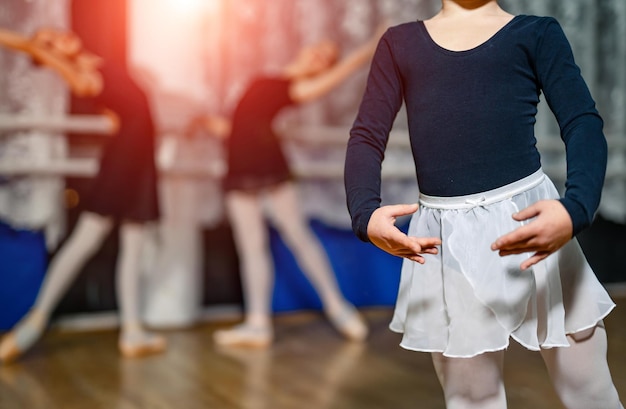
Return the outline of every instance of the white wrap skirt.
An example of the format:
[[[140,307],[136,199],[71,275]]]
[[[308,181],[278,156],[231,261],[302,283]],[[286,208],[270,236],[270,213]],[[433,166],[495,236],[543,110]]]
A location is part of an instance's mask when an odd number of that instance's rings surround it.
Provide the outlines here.
[[[506,349],[511,337],[530,350],[569,346],[566,334],[572,334],[594,326],[612,310],[615,305],[588,264],[577,241],[573,239],[557,252],[527,270],[521,270],[519,266],[531,253],[501,257],[489,247],[497,238],[514,230],[523,224],[512,219],[512,214],[542,199],[557,199],[559,195],[552,181],[540,170],[526,178],[497,189],[477,194],[459,197],[436,197],[420,195],[420,209],[412,216],[408,236],[441,237],[442,244],[438,255],[425,255],[426,261],[424,265],[405,259],[403,263],[397,301],[390,329],[404,334],[400,345],[405,349],[428,352],[440,352],[449,357],[470,357],[486,352]]]

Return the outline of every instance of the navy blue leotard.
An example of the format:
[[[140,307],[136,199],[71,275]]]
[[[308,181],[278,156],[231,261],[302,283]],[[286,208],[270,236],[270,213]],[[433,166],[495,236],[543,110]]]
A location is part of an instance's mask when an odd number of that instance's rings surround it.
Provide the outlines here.
[[[402,102],[406,104],[410,139],[420,191],[427,195],[448,197],[477,193],[500,187],[530,175],[541,167],[534,131],[537,107],[542,91],[557,120],[566,149],[567,163],[566,191],[561,201],[571,216],[575,234],[589,225],[598,206],[606,168],[607,149],[602,120],[573,56],[570,45],[557,21],[551,17],[516,16],[485,43],[466,51],[449,51],[435,43],[421,21],[403,24],[389,29],[380,40],[370,71],[366,91],[350,134],[345,165],[345,179],[348,207],[356,234],[367,242],[367,224],[373,211],[380,206],[380,170],[389,133]]]

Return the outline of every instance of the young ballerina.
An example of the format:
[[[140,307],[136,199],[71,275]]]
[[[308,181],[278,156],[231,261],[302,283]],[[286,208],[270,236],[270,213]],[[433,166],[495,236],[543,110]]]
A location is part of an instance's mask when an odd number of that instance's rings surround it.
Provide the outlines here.
[[[120,245],[116,284],[121,317],[119,348],[123,356],[136,357],[164,351],[165,339],[143,330],[140,317],[140,253],[144,239],[144,224],[159,217],[156,186],[156,169],[154,163],[154,130],[148,101],[144,93],[129,76],[124,68],[109,62],[101,62],[93,55],[82,50],[80,39],[71,33],[43,30],[30,39],[12,35],[12,45],[19,39],[20,50],[29,53],[37,63],[53,69],[65,78],[74,93],[83,97],[93,96],[94,105],[102,109],[113,119],[113,136],[106,146],[100,162],[100,171],[93,181],[90,194],[85,198],[84,210],[71,234],[51,262],[43,283],[32,309],[4,338],[0,344],[0,361],[8,363],[27,351],[43,334],[52,312],[80,269],[98,249],[115,223],[119,223]],[[100,72],[95,68],[100,64]]]
[[[322,247],[310,229],[298,203],[296,187],[278,138],[272,129],[273,120],[284,108],[310,101],[327,93],[372,57],[382,29],[379,34],[338,62],[338,47],[328,40],[305,48],[277,75],[256,78],[242,95],[231,119],[220,117],[203,118],[203,124],[211,133],[227,138],[228,168],[223,184],[226,195],[226,209],[234,234],[235,244],[240,257],[245,309],[245,318],[243,323],[230,329],[216,331],[214,339],[218,345],[266,347],[274,340],[271,319],[271,295],[273,283],[273,269],[268,241],[268,233],[264,218],[266,213],[295,256],[298,263],[320,296],[325,314],[338,331],[350,340],[363,340],[369,330],[354,307],[342,295],[331,267]]]
[[[507,14],[495,0],[442,0],[442,10],[431,19],[403,24],[389,29],[382,38],[374,56],[365,93],[349,139],[345,168],[347,202],[357,236],[394,255],[404,257],[397,303],[390,328],[403,334],[401,346],[410,350],[430,352],[448,408],[506,408],[506,399],[502,377],[503,355],[511,337],[528,349],[540,351],[560,399],[568,409],[613,409],[622,408],[608,368],[606,332],[602,320],[615,306],[593,273],[573,236],[589,225],[597,208],[605,173],[607,149],[600,118],[563,32],[554,18]],[[403,101],[406,105],[410,138],[420,191],[419,204],[380,205],[380,171],[389,132]],[[560,126],[567,153],[567,183],[563,198],[542,171],[533,130],[540,93],[545,97]],[[407,236],[393,225],[398,216],[413,214]]]

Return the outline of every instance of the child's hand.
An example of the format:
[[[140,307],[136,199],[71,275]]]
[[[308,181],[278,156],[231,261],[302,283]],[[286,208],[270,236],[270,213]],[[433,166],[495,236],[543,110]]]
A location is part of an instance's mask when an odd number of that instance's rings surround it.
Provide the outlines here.
[[[199,131],[208,132],[210,136],[216,137],[219,139],[226,139],[230,134],[232,125],[229,119],[225,117],[214,115],[198,117],[191,120],[183,132],[185,136],[190,139]]]
[[[558,200],[542,200],[513,215],[513,220],[522,221],[535,217],[536,219],[499,238],[491,245],[491,249],[499,252],[500,256],[530,252],[535,253],[519,266],[524,270],[544,259],[562,247],[572,238],[573,230],[572,222],[568,212]]]
[[[107,117],[109,124],[108,134],[117,134],[119,130],[120,126],[120,119],[118,114],[114,111],[110,109],[106,108],[102,109],[102,114]]]
[[[221,116],[215,115],[211,115],[206,119],[205,126],[208,132],[212,135],[220,139],[224,139],[228,138],[231,132],[232,128],[232,124],[229,118]]]
[[[418,204],[403,204],[396,205],[384,206],[376,210],[372,215],[368,224],[367,233],[372,243],[381,249],[395,256],[404,257],[416,262],[423,264],[426,260],[419,254],[437,254],[438,251],[436,247],[441,244],[440,238],[428,238],[410,237],[400,231],[395,225],[397,217],[411,214],[418,210]]]

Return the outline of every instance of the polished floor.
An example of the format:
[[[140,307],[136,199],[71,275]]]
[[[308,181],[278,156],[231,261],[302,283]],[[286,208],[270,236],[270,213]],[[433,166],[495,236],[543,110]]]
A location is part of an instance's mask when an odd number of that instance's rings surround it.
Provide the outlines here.
[[[369,309],[364,312],[373,332],[365,344],[357,344],[343,341],[318,313],[303,313],[284,315],[276,317],[276,343],[268,350],[221,350],[212,345],[212,332],[228,323],[200,325],[191,329],[166,332],[170,347],[166,354],[137,360],[122,359],[116,351],[116,331],[75,332],[52,330],[20,361],[0,368],[0,409],[9,409],[314,409],[443,409],[442,396],[428,355],[406,351],[398,347],[399,336],[386,329],[391,313],[390,309]],[[505,372],[509,409],[553,409],[561,407],[552,389],[539,355],[512,343],[507,353]],[[622,397],[626,397],[626,307],[626,298],[618,298],[618,307],[606,321],[609,337],[609,358],[614,379]]]

